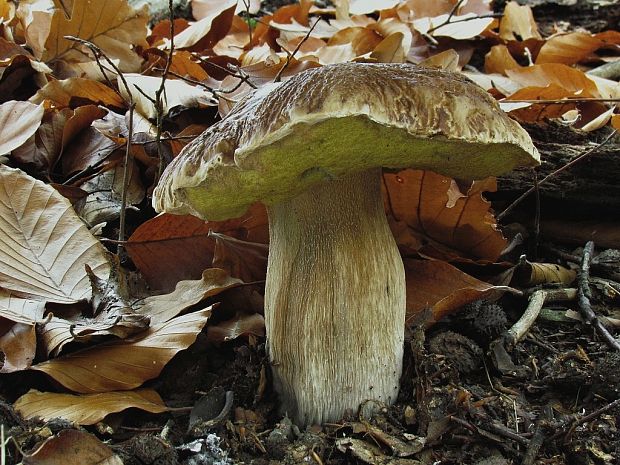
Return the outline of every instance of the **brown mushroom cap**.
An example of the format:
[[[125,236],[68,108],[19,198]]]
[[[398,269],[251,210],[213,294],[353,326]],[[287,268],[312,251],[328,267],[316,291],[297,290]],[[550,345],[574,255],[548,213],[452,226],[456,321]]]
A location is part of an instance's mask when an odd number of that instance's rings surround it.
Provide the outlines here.
[[[254,202],[270,204],[295,196],[317,183],[375,167],[427,169],[456,178],[477,179],[504,173],[518,166],[539,164],[539,155],[526,131],[503,112],[489,94],[460,74],[403,64],[344,63],[306,70],[281,83],[269,85],[254,92],[221,121],[212,126],[188,146],[166,169],[154,193],[153,203],[157,210],[181,214],[189,213],[207,219],[218,220],[239,216]]]

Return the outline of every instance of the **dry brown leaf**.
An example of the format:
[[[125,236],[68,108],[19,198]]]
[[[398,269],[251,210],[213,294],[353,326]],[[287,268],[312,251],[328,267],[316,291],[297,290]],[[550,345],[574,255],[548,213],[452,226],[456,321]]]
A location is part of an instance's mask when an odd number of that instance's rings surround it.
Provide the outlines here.
[[[201,67],[199,63],[192,59],[192,54],[189,52],[180,50],[173,53],[171,64],[170,71],[182,76],[190,78],[199,81],[204,81],[210,77],[205,70]]]
[[[125,145],[126,139],[122,138],[110,138],[102,134],[93,127],[87,127],[78,133],[64,149],[60,161],[61,171],[64,176],[68,177],[79,172],[89,172],[96,168],[100,171],[104,171],[113,167],[120,162],[121,151],[116,152],[118,156],[114,157],[113,153]]]
[[[246,283],[265,280],[266,276],[268,251],[268,246],[263,243],[250,242],[241,240],[224,234],[212,231],[210,235],[216,242],[213,260],[213,266],[224,269],[232,276],[240,279]]]
[[[190,215],[184,216],[162,214],[142,224],[132,235],[126,245],[127,251],[135,264],[152,288],[167,291],[173,290],[177,282],[183,280],[200,278],[204,270],[212,266],[215,243],[208,234],[211,229],[246,241],[267,243],[268,239],[268,222],[265,208],[257,203],[243,216],[237,219],[221,222],[213,222],[207,223]]]
[[[138,311],[142,314],[150,317],[151,323],[153,325],[166,322],[175,317],[189,308],[208,298],[216,295],[228,289],[239,286],[243,283],[240,279],[232,278],[227,272],[222,269],[216,268],[209,268],[203,271],[201,280],[187,280],[178,282],[174,291],[168,294],[149,297],[144,300],[144,305]]]
[[[453,179],[428,171],[406,169],[396,174],[384,172],[385,203],[389,221],[398,244],[408,250],[443,259],[467,259],[495,262],[507,244],[501,233],[496,227],[495,221],[490,209],[490,203],[481,196],[484,191],[493,192],[496,188],[494,177],[474,182],[467,192],[463,192]]]
[[[589,132],[597,130],[606,125],[610,121],[613,114],[615,110],[615,107],[612,107],[587,123],[579,128],[580,130],[585,132]]]
[[[437,68],[455,72],[459,70],[459,56],[457,52],[453,49],[449,49],[421,61],[418,65],[429,67]]]
[[[33,452],[28,454],[24,454],[22,461],[23,465],[123,465],[122,461],[112,450],[93,435],[85,432],[70,429],[66,429],[59,432],[58,434],[47,439]]]
[[[218,41],[225,37],[229,30],[231,25],[237,4],[237,0],[223,0],[216,3],[211,3],[208,15],[204,16],[198,21],[192,24],[186,29],[175,35],[174,42],[176,49],[193,49],[200,51],[212,48]]]
[[[363,27],[350,27],[342,29],[332,36],[327,43],[329,45],[340,45],[350,43],[356,56],[359,56],[370,52],[380,43],[383,38],[376,32],[370,29]]]
[[[139,335],[132,338],[101,345],[79,351],[59,358],[33,365],[30,369],[44,372],[69,390],[80,393],[92,393],[134,389],[148,380],[156,377],[175,354],[191,345],[206,323],[211,314],[211,307],[203,310],[178,317],[150,328]]]
[[[394,32],[381,41],[375,48],[370,55],[370,60],[383,63],[401,63],[405,61],[406,53],[404,42],[405,36],[400,32]]]
[[[494,45],[485,56],[485,62],[484,67],[485,73],[489,74],[496,73],[505,75],[507,70],[513,69],[521,67],[512,56],[506,45]]]
[[[127,180],[125,184],[125,171],[124,164],[119,164],[113,169],[98,174],[81,185],[82,189],[91,192],[76,210],[79,216],[91,227],[103,223],[117,220],[121,216],[123,193],[125,197],[126,206],[137,205],[145,198],[146,190],[141,180],[140,171],[135,161],[131,161],[127,174]]]
[[[71,303],[91,296],[90,282],[83,268],[88,264],[101,278],[107,278],[110,270],[105,249],[91,234],[75,214],[69,201],[51,187],[16,169],[0,166],[0,215],[4,220],[0,227],[0,243],[0,286],[18,295],[52,302]]]
[[[41,124],[35,135],[28,140],[24,145],[13,152],[12,157],[22,163],[26,163],[38,169],[49,173],[55,166],[62,152],[81,131],[90,126],[92,122],[106,115],[106,109],[93,105],[85,105],[72,110],[68,108],[58,109],[54,108],[46,111]]]
[[[620,131],[620,115],[618,114],[611,116],[611,125],[615,130]]]
[[[408,325],[429,325],[434,323],[470,302],[495,295],[506,288],[499,288],[470,276],[444,261],[404,259],[405,267],[407,291],[406,302],[406,320]]]
[[[237,315],[233,318],[214,325],[207,326],[207,338],[214,343],[221,343],[236,339],[241,336],[250,334],[255,336],[262,337],[265,335],[265,326],[264,317],[256,312],[252,314],[241,314]]]
[[[0,310],[0,355],[2,360],[1,364],[0,373],[9,373],[24,370],[30,367],[35,357],[37,344],[36,335],[36,327],[34,323],[15,322],[13,319],[7,319],[4,314]]]
[[[316,51],[313,55],[317,57],[320,64],[325,65],[347,62],[353,60],[356,56],[356,54],[351,43],[345,43],[338,45],[327,45]],[[310,56],[306,56],[305,59],[309,60]]]
[[[437,0],[430,2],[427,0],[407,0],[397,8],[397,12],[403,21],[410,21],[416,18],[435,17],[451,12],[453,10],[455,1],[451,0]],[[465,3],[470,3],[469,1]]]
[[[211,106],[215,104],[211,96],[205,89],[177,79],[167,79],[165,82],[165,90],[162,95],[163,101],[163,114],[166,115],[172,108],[181,106],[189,108],[196,107],[203,108],[207,106]],[[152,76],[145,76],[137,74],[125,74],[125,80],[128,82],[132,98],[136,105],[136,111],[140,113],[147,118],[152,119],[156,118],[157,111],[153,102],[157,92],[161,85],[161,78]],[[119,80],[119,86],[122,96],[128,100],[131,99],[125,88]],[[149,100],[144,94],[150,97]]]
[[[24,144],[38,129],[44,114],[44,109],[43,105],[35,105],[29,102],[19,101],[9,101],[0,105],[0,155],[7,154]]]
[[[607,47],[620,44],[620,32],[616,31],[609,31],[599,34],[591,34],[583,32],[575,32],[564,34],[556,35],[546,40],[542,46],[536,58],[536,64],[549,63],[560,63],[568,65],[572,65],[588,58],[597,50],[603,47]]]
[[[500,22],[499,33],[500,38],[507,41],[524,41],[530,39],[541,39],[531,8],[527,5],[520,5],[515,1],[511,1],[506,4],[503,17]]]
[[[552,100],[567,99],[567,104],[526,104],[524,108],[520,108],[510,111],[512,117],[525,122],[532,122],[541,121],[545,119],[559,118],[568,111],[576,108],[576,104],[569,101],[570,97],[574,97],[574,93],[554,83],[544,87],[526,87],[519,90],[506,98],[505,102],[509,102],[513,100]]]
[[[50,31],[43,50],[34,46],[35,56],[46,62],[54,62],[61,60],[67,63],[92,61],[90,53],[85,46],[65,38],[65,36],[75,36],[94,43],[111,59],[117,59],[122,72],[133,72],[138,71],[142,60],[137,53],[132,50],[132,45],[139,45],[146,46],[146,39],[148,15],[148,9],[145,4],[140,10],[135,9],[128,4],[126,0],[74,0],[71,14],[69,19],[61,8],[56,9],[51,20]],[[60,0],[55,0],[57,7]]]
[[[388,9],[392,8],[399,4],[399,0],[348,0],[348,14],[353,15],[364,15],[373,13],[377,11]]]
[[[94,394],[78,395],[43,392],[31,390],[16,401],[14,405],[15,410],[25,419],[37,419],[45,421],[49,421],[55,418],[61,418],[74,424],[83,425],[93,425],[104,419],[107,415],[125,410],[129,408],[137,408],[152,413],[161,413],[169,410],[155,390],[147,389],[139,389],[132,391],[119,391]]]
[[[5,290],[0,289],[0,316],[15,322],[30,324],[40,321],[43,317],[45,309],[45,302],[38,300],[30,299],[26,299],[16,296]]]
[[[412,22],[413,27],[422,34],[427,34],[436,37],[448,37],[459,40],[465,40],[473,38],[483,33],[493,22],[493,18],[482,18],[474,13],[468,13],[463,15],[454,15],[450,17],[450,14],[444,14],[439,16],[416,19]]]
[[[600,97],[597,85],[581,71],[562,64],[552,63],[509,69],[506,70],[507,76],[524,87],[546,87],[553,84],[571,92],[574,97],[584,98],[585,97]]]
[[[544,263],[530,262],[525,260],[517,265],[512,279],[522,286],[530,287],[545,284],[561,284],[565,286],[572,284],[576,277],[576,272],[559,265],[551,263]]]
[[[123,100],[113,89],[102,83],[90,79],[78,78],[70,78],[63,80],[54,80],[49,82],[32,97],[31,96],[30,101],[37,104],[42,102],[46,99],[53,101],[58,106],[72,108],[90,103],[96,105],[102,105],[108,107],[123,108],[125,105]]]

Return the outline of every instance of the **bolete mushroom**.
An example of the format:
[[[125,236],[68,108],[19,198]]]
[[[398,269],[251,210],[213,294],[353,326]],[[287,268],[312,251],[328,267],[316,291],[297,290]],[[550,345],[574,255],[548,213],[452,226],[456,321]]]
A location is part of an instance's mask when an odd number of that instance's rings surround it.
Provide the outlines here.
[[[538,164],[538,154],[526,132],[503,112],[486,92],[459,74],[402,64],[375,64],[346,63],[305,70],[286,81],[261,88],[240,103],[226,116],[191,143],[166,169],[154,193],[154,206],[158,210],[216,220],[241,216],[253,202],[262,202],[268,207],[270,242],[265,301],[265,314],[268,348],[275,388],[279,394],[282,407],[300,425],[336,420],[368,399],[391,404],[397,397],[402,364],[406,288],[404,266],[384,213],[380,184],[382,167],[427,169],[460,179],[477,179],[506,172],[517,166]]]

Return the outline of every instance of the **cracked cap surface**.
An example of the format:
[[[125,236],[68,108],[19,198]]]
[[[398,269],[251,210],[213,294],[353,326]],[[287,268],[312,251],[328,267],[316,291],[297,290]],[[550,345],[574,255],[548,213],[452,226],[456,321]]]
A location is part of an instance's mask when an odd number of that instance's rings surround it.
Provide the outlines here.
[[[294,196],[320,182],[340,177],[347,173],[376,167],[428,169],[454,178],[478,179],[507,172],[516,167],[539,164],[539,155],[526,131],[503,112],[488,93],[460,74],[406,64],[343,63],[310,69],[293,76],[287,81],[262,87],[235,106],[231,113],[208,129],[185,148],[166,169],[154,192],[153,203],[156,210],[180,214],[191,214],[208,220],[219,220],[241,216],[251,204],[258,201],[269,204]]]

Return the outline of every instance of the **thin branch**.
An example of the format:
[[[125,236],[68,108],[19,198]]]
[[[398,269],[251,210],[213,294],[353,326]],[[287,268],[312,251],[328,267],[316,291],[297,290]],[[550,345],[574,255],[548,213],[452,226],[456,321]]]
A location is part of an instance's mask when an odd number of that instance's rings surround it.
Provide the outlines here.
[[[304,37],[295,48],[292,53],[287,55],[286,61],[280,70],[279,70],[274,79],[273,82],[279,82],[284,71],[289,65],[294,56],[299,50],[303,44],[310,36],[314,29],[322,18],[318,18],[310,28]],[[459,0],[462,1],[464,0]]]
[[[93,54],[98,65],[107,83],[122,99],[128,107],[129,116],[127,141],[125,145],[125,151],[120,212],[119,217],[119,243],[117,249],[117,255],[121,255],[123,248],[122,242],[125,238],[127,201],[127,194],[129,179],[129,165],[132,164],[133,158],[131,154],[131,150],[133,134],[133,120],[135,108],[135,102],[129,86],[123,74],[113,61],[97,46],[92,42],[73,36],[65,36],[65,38],[82,44],[89,48]],[[103,58],[116,73],[127,93],[127,98],[124,97],[111,82],[102,63],[99,58]]]
[[[554,171],[538,182],[539,187],[560,173],[568,169],[594,153],[612,139],[616,134],[618,130],[613,130],[603,141],[579,156],[575,158],[563,166]],[[496,217],[497,221],[500,221],[528,196],[535,191],[535,187],[531,187]]]
[[[169,0],[168,2],[170,26],[170,49],[167,55],[165,66],[161,78],[160,86],[155,94],[156,124],[157,131],[156,134],[157,150],[159,161],[159,165],[156,179],[159,180],[163,171],[165,163],[163,154],[161,138],[163,127],[163,97],[166,92],[165,84],[169,70],[172,64],[172,60],[174,49],[174,37],[175,33],[174,20],[173,0]]]
[[[581,268],[578,278],[578,302],[580,310],[586,324],[593,326],[597,332],[611,348],[620,351],[620,342],[611,335],[594,312],[591,306],[589,298],[591,294],[589,286],[589,277],[590,263],[594,250],[594,243],[590,241],[584,246]]]

